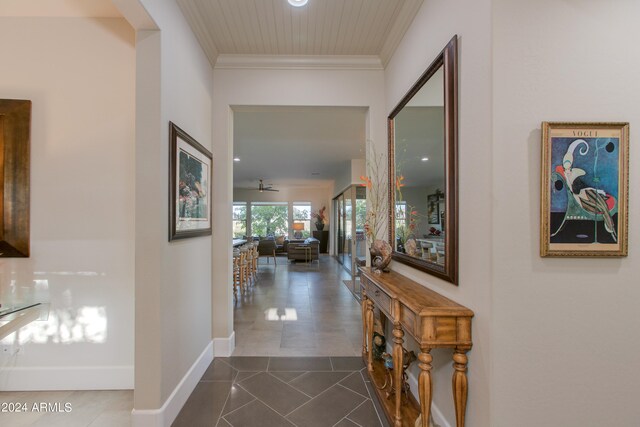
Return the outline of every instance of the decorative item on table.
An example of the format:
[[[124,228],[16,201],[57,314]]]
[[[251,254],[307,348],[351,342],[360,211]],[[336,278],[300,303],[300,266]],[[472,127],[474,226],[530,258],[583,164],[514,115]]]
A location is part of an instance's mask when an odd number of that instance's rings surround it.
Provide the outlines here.
[[[382,358],[386,372],[385,373],[385,380],[382,386],[375,384],[378,389],[385,390],[386,397],[389,398],[394,395],[397,389],[398,389],[394,383],[394,374],[393,376],[394,365],[393,356],[388,353],[382,353]],[[400,390],[406,400],[408,397],[410,387],[408,383],[408,377],[406,371],[410,365],[412,363],[417,359],[414,351],[408,351],[403,348],[402,373],[402,383],[400,386]]]
[[[304,223],[298,222],[300,223],[296,223],[294,222],[292,227],[294,231],[294,238],[296,239],[300,239],[303,237],[302,232],[304,229]]]
[[[324,206],[320,209],[319,209],[317,213],[313,211],[310,216],[316,220],[315,224],[318,231],[322,231],[327,220],[326,211],[326,207]]]
[[[389,272],[386,268],[389,264],[391,260],[391,256],[392,250],[390,244],[383,240],[375,240],[372,245],[370,251],[371,257],[371,261],[374,273],[379,274],[383,272]]]
[[[376,360],[381,360],[384,353],[386,341],[385,337],[377,332],[373,332],[373,349],[372,347],[373,352],[373,358]]]
[[[584,257],[598,257],[627,256],[628,250],[627,236],[628,208],[629,144],[629,123],[570,123],[544,122],[542,144],[541,193],[541,256]]]
[[[442,232],[434,227],[430,227],[429,231],[429,235],[432,236],[439,236],[443,233]]]
[[[362,181],[361,187],[366,187],[366,196],[367,206],[366,219],[364,228],[368,243],[372,245],[377,238],[381,236],[388,218],[387,210],[388,194],[386,167],[386,158],[382,153],[378,154],[375,149],[375,145],[371,141],[367,141],[367,176],[363,175],[359,177]]]

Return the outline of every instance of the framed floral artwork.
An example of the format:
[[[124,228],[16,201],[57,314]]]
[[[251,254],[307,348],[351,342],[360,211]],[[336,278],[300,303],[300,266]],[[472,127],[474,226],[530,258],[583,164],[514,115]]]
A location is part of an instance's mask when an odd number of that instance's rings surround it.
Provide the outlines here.
[[[626,256],[628,252],[628,207],[629,123],[586,123],[542,122],[541,204],[541,257],[605,257]]]
[[[170,141],[170,160],[169,168],[170,174],[169,241],[178,239],[208,235],[212,234],[211,210],[212,168],[212,153],[176,125],[170,121],[169,125]]]

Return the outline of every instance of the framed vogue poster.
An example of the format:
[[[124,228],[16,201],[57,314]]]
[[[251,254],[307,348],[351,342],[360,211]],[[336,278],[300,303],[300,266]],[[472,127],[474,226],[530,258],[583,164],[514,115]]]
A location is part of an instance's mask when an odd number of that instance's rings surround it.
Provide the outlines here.
[[[543,122],[541,184],[541,256],[606,257],[627,255],[628,201],[629,123],[577,123]]]
[[[212,153],[176,125],[170,121],[170,156],[169,169],[170,173],[169,240],[208,235],[212,235],[211,214],[211,205]]]

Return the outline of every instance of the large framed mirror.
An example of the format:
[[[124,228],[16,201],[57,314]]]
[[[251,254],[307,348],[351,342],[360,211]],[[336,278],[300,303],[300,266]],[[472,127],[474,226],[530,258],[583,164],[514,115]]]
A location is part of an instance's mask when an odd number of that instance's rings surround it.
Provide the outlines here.
[[[457,36],[454,36],[390,114],[388,118],[389,158],[389,210],[390,214],[389,235],[393,259],[441,278],[457,285],[458,274],[457,235]]]

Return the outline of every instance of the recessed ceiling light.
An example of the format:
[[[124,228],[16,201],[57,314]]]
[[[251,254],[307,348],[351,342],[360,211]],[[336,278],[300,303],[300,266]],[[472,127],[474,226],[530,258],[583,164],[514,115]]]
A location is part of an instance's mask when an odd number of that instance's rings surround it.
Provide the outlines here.
[[[308,2],[308,0],[288,0],[288,3],[293,6],[296,7],[301,7],[307,4]]]
[[[420,160],[424,162],[425,162],[429,160],[428,157],[424,157]]]
[[[235,157],[234,156],[233,161],[238,162],[240,161],[240,158],[239,157]]]

